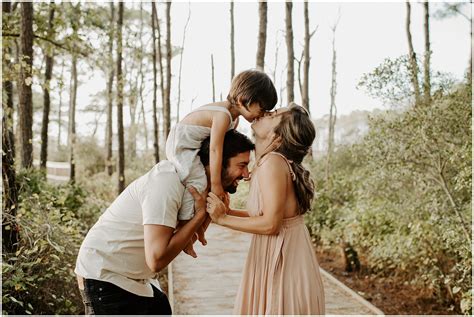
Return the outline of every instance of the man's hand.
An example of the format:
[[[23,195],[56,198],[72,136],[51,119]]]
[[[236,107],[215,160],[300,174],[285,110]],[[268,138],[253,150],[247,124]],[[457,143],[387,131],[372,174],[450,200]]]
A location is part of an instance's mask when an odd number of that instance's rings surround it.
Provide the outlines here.
[[[206,208],[206,198],[209,190],[205,190],[201,195],[193,186],[188,186],[188,190],[192,195],[194,199],[194,206],[195,214],[205,212]]]

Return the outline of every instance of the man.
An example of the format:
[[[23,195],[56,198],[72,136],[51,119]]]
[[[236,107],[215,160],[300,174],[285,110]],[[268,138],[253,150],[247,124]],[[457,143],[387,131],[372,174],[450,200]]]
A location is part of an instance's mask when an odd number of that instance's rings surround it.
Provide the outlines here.
[[[200,194],[191,188],[190,190],[195,200],[195,216],[176,230],[178,222],[177,215],[185,188],[181,183],[174,167],[169,161],[162,161],[153,167],[150,171],[133,182],[120,194],[89,231],[80,248],[75,270],[86,310],[86,314],[171,314],[171,309],[166,295],[161,292],[157,278],[157,273],[168,265],[193,239],[197,230],[209,223],[205,204],[207,192]],[[222,183],[225,190],[230,193],[234,193],[238,185],[238,181],[249,176],[248,167],[250,152],[255,147],[248,138],[235,130],[231,130],[225,135],[223,151]],[[199,155],[205,168],[209,184],[209,137],[202,144]]]

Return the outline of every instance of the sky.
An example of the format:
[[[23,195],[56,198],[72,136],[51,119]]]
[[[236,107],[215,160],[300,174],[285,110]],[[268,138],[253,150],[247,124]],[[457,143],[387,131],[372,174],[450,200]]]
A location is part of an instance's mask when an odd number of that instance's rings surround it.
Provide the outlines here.
[[[316,119],[329,114],[332,52],[332,32],[330,28],[340,11],[340,19],[335,36],[337,57],[337,91],[336,102],[339,114],[348,114],[355,110],[371,110],[385,107],[380,100],[373,99],[355,87],[363,74],[370,72],[386,58],[395,58],[408,53],[405,29],[405,2],[368,2],[364,3],[352,2],[310,2],[309,7],[310,30],[318,29],[311,40],[310,53],[311,57],[310,72],[310,114]],[[216,92],[216,98],[226,97],[230,84],[230,6],[228,2],[180,2],[171,4],[172,46],[181,46],[184,26],[190,9],[191,16],[186,34],[182,68],[180,114],[181,118],[192,109],[212,101],[211,53],[214,59]],[[459,16],[442,20],[431,18],[430,23],[431,46],[433,53],[431,59],[432,70],[451,72],[458,80],[462,78],[466,69],[470,52],[469,25],[463,17]],[[286,85],[285,6],[284,2],[270,2],[268,6],[268,16],[265,70],[272,78],[275,71],[275,86],[284,107],[287,103],[285,89],[280,96],[280,88]],[[236,73],[255,67],[258,29],[258,2],[236,2],[234,8]],[[424,51],[423,8],[420,3],[412,2],[411,30],[415,52],[421,57]],[[105,80],[99,72],[79,86],[78,108],[83,109],[92,102],[92,96],[105,88]],[[303,3],[295,1],[292,14],[293,22],[295,57],[299,58],[302,52],[304,35]],[[179,57],[175,57],[172,62],[172,116],[176,116]],[[78,129],[80,134],[87,134],[90,127],[87,123],[92,120],[90,115],[83,114],[78,116]],[[295,87],[295,102],[302,104],[297,81]],[[151,94],[148,94],[145,106],[151,114]],[[164,4],[159,4],[159,16],[164,17]],[[432,3],[430,8],[432,13],[442,4]],[[242,132],[248,132],[249,124],[242,124]],[[144,9],[148,10],[149,3],[144,3]],[[125,124],[130,121],[126,115]],[[105,115],[100,121],[105,123]],[[99,137],[103,137],[103,133],[99,131]]]

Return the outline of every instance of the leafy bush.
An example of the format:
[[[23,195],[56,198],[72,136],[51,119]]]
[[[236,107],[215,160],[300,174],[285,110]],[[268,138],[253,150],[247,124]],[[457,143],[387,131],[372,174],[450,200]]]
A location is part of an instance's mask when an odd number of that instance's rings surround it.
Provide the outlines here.
[[[2,307],[3,314],[78,314],[82,312],[83,307],[77,287],[75,275],[73,271],[78,250],[87,229],[101,211],[101,205],[89,201],[87,192],[76,185],[63,185],[59,186],[48,184],[41,172],[33,170],[26,170],[18,174],[19,196],[19,205],[16,221],[19,227],[20,240],[18,250],[15,254],[2,254],[2,278],[3,282]],[[89,221],[84,221],[84,211],[91,215]]]
[[[317,196],[313,203],[313,212],[306,216],[308,226],[317,243],[334,245],[341,240],[349,242],[364,258],[374,274],[400,276],[408,283],[427,291],[457,312],[472,313],[471,270],[471,186],[472,182],[471,155],[471,86],[460,85],[449,94],[436,96],[430,106],[422,106],[410,109],[402,113],[391,111],[371,119],[369,132],[362,143],[337,149],[331,166],[333,171],[328,184],[325,178],[324,170],[325,162],[314,162],[313,176],[317,185]]]

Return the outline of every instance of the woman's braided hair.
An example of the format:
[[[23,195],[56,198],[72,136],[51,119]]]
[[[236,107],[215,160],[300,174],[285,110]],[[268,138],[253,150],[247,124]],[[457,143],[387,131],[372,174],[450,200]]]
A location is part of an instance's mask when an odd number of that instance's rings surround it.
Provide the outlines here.
[[[274,130],[275,135],[280,141],[278,146],[274,151],[282,154],[289,160],[295,175],[294,185],[298,206],[298,210],[299,214],[303,214],[311,208],[311,202],[314,196],[314,184],[310,176],[310,173],[302,164],[303,159],[309,152],[316,136],[316,131],[308,112],[301,106],[292,103],[289,107],[289,111],[282,113],[282,117],[280,122]]]

